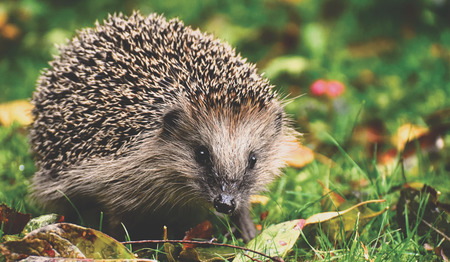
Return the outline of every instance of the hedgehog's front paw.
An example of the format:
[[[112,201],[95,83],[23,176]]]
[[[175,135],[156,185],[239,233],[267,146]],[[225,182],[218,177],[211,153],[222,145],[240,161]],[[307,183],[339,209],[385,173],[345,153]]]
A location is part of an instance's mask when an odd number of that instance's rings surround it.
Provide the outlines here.
[[[237,236],[242,238],[246,244],[248,242],[256,236],[256,229],[254,224],[250,215],[249,209],[245,208],[243,208],[239,210],[233,215],[231,217],[232,222],[237,226]]]

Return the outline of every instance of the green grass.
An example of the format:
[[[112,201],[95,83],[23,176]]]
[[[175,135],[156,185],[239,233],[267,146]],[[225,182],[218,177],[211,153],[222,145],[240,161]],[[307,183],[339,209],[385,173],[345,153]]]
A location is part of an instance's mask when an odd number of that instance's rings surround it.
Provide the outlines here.
[[[0,127],[0,203],[4,203],[17,210],[24,212],[36,212],[36,209],[27,200],[27,190],[30,184],[29,178],[33,175],[35,169],[34,164],[30,155],[26,138],[26,129],[17,125],[14,125],[10,127]]]

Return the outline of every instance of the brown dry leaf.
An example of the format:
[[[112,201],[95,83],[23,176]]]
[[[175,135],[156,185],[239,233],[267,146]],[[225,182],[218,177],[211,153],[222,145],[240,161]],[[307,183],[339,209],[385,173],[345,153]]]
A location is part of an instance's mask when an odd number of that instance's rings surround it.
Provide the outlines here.
[[[289,166],[297,168],[301,168],[312,162],[314,159],[314,154],[312,150],[307,147],[302,145],[297,141],[295,141],[292,148],[288,158],[286,161]]]
[[[16,39],[19,35],[20,34],[20,30],[16,25],[7,23],[9,24],[6,24],[1,28],[0,29],[2,36],[8,39],[12,40]]]
[[[188,231],[183,239],[184,240],[192,240],[196,238],[205,239],[211,239],[212,237],[212,225],[210,221],[206,220]],[[193,244],[189,244],[185,243],[184,245],[183,243],[183,249],[193,248],[196,246]]]
[[[0,250],[7,260],[17,260],[32,256],[75,258],[112,259],[134,259],[135,257],[125,246],[108,236],[98,231],[67,223],[59,223],[46,226],[33,231],[26,235],[23,239],[14,241],[6,241],[0,245]]]
[[[398,153],[396,149],[395,148],[391,148],[393,149],[390,149],[385,152],[381,153],[377,156],[377,160],[379,164],[384,165],[392,164],[393,162],[396,158]]]
[[[13,210],[4,204],[0,204],[0,226],[2,223],[3,229],[3,233],[9,235],[15,234],[19,234],[24,228],[31,218],[31,214],[24,214]]]
[[[27,100],[17,100],[10,102],[0,104],[0,124],[6,126],[10,126],[13,122],[17,122],[22,125],[27,125],[31,123],[32,119],[31,112],[33,108],[32,104]]]
[[[183,250],[180,251],[176,249],[174,245],[170,244],[172,246],[165,246],[170,243],[165,243],[164,246],[168,255],[168,260],[181,261],[199,261],[206,262],[219,261],[223,261],[223,258],[229,258],[234,256],[234,251],[232,248],[216,247],[212,247],[204,248],[198,247],[194,244],[184,243],[183,246]],[[208,239],[212,239],[212,224],[207,220],[193,228],[187,232],[183,240]]]

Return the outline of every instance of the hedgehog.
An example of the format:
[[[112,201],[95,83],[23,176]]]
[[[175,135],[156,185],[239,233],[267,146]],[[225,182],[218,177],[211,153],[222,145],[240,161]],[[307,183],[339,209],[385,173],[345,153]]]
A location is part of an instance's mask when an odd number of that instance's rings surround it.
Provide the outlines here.
[[[75,37],[59,48],[59,53],[42,73],[32,98],[34,121],[30,128],[29,138],[37,169],[32,181],[31,196],[45,209],[63,213],[69,217],[74,216],[74,204],[78,213],[104,212],[105,231],[116,236],[122,234],[124,225],[132,237],[159,237],[165,224],[171,232],[182,233],[212,214],[226,214],[235,226],[237,234],[245,241],[252,239],[256,232],[250,212],[250,196],[264,190],[268,184],[282,172],[290,145],[297,134],[291,126],[284,110],[284,100],[264,76],[258,73],[255,65],[248,62],[231,47],[210,35],[184,25],[179,19],[166,20],[162,15],[152,14],[145,16],[136,11],[129,16],[121,14],[110,15],[102,23],[96,22],[95,27],[78,31]]]

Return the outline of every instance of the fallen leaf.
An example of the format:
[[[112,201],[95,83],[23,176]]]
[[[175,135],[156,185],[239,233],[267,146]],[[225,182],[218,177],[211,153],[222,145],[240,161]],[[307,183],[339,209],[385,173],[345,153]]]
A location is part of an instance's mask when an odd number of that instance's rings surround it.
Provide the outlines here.
[[[393,136],[392,141],[392,142],[396,147],[398,151],[402,151],[407,143],[418,138],[424,134],[428,132],[428,128],[422,127],[415,125],[409,124],[405,124],[398,128],[396,135]]]
[[[29,125],[32,121],[31,110],[32,112],[33,107],[28,100],[18,100],[10,102],[0,104],[0,124],[6,126],[10,126],[13,122],[17,122],[22,125]]]
[[[206,220],[188,231],[183,239],[183,240],[204,239],[208,239],[208,240],[212,238],[212,225],[210,221]],[[183,250],[185,250],[189,248],[194,248],[195,244],[184,243],[183,246]]]
[[[291,151],[287,160],[286,161],[289,166],[297,168],[301,168],[312,162],[314,159],[314,154],[312,150],[307,147],[302,145],[298,142],[294,142]]]
[[[253,204],[257,204],[266,205],[267,203],[270,199],[269,197],[261,195],[251,195],[250,198],[250,203]]]
[[[269,211],[264,211],[266,212],[261,213],[260,218],[261,221],[264,221],[267,217],[269,213]]]
[[[289,221],[267,227],[263,232],[247,244],[246,247],[273,257],[284,257],[293,246],[299,237],[304,224],[304,219]],[[244,251],[237,254],[233,261],[234,262],[257,261],[266,261],[267,258],[251,252]]]
[[[394,148],[388,150],[387,151],[380,154],[377,158],[378,163],[382,165],[388,165],[393,163],[396,158],[398,153],[396,149]]]
[[[31,219],[31,215],[29,214],[25,214],[13,210],[4,204],[0,204],[0,224],[3,224],[3,233],[9,235],[15,234],[19,234]]]
[[[385,202],[385,200],[370,200],[368,201],[362,202],[342,211],[326,212],[321,213],[313,215],[305,220],[305,227],[315,224],[319,224],[323,232],[327,232],[331,240],[337,240],[337,238],[340,234],[343,230],[345,233],[347,238],[354,230],[357,222],[360,228],[365,225],[372,219],[380,215],[389,209],[388,207],[376,212],[368,208],[367,205],[371,203],[378,203]]]
[[[16,25],[7,23],[9,24],[6,24],[1,28],[0,29],[2,36],[8,39],[12,40],[16,39],[19,35],[20,34],[20,30]]]
[[[134,259],[135,257],[125,246],[108,236],[96,230],[90,229],[67,223],[59,223],[50,225],[34,230],[26,235],[23,239],[15,241],[6,241],[0,245],[0,250],[7,260],[16,260],[25,258],[29,256],[58,257],[84,259],[82,258],[105,259]]]
[[[64,216],[63,216],[56,214],[46,214],[32,219],[27,223],[22,232],[25,235],[29,233],[34,230],[38,229],[51,224],[62,223],[64,220]]]
[[[342,211],[326,212],[321,213],[310,216],[306,221],[306,225],[317,223],[319,223],[330,220],[334,218],[342,217],[342,216],[351,211],[359,207],[366,205],[370,203],[378,203],[385,202],[385,200],[368,200],[370,201],[365,201],[357,204],[347,209]],[[383,213],[386,210],[382,210]],[[370,218],[372,217],[374,216],[370,216]]]

